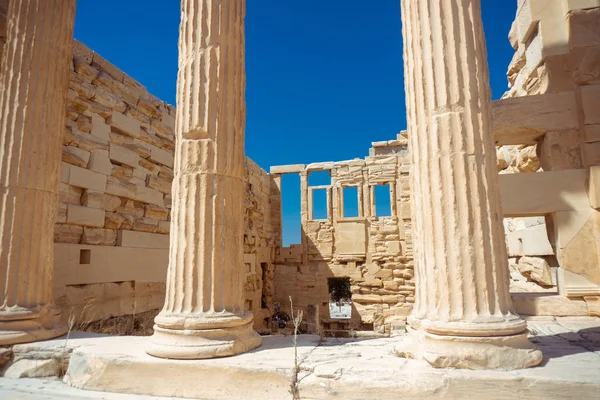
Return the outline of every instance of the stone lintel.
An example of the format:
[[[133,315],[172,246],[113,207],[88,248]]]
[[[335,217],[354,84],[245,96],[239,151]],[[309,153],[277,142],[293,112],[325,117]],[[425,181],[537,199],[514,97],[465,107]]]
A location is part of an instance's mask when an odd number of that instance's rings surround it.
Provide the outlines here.
[[[303,164],[293,164],[295,165],[273,166],[270,169],[270,174],[282,174],[299,173],[304,171],[306,166]]]

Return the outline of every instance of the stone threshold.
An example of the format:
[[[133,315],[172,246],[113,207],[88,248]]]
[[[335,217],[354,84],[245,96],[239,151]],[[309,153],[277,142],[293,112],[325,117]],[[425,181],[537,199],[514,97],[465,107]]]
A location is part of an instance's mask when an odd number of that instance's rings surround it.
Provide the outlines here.
[[[573,399],[597,399],[600,386],[600,318],[564,319],[560,321],[530,322],[531,329],[539,335],[534,339],[546,356],[541,367],[515,371],[478,371],[434,369],[424,362],[394,356],[394,348],[407,338],[403,336],[389,339],[325,339],[311,335],[303,335],[298,337],[298,378],[294,379],[294,351],[291,337],[275,336],[263,337],[263,344],[259,349],[233,357],[200,361],[179,361],[154,358],[145,353],[147,338],[133,337],[108,337],[94,339],[72,353],[65,381],[72,386],[83,389],[212,400],[221,399],[292,399],[291,386],[295,387],[301,399],[389,400],[401,398],[424,399],[435,397],[447,399],[472,397],[483,398]]]
[[[291,336],[265,336],[261,348],[233,357],[199,361],[182,361],[154,358],[145,353],[148,337],[118,337],[72,332],[69,342],[63,338],[13,347],[15,362],[5,371],[24,376],[52,376],[52,363],[45,364],[45,360],[63,359],[68,366],[64,381],[77,389],[67,387],[64,383],[54,382],[57,392],[68,389],[77,399],[97,398],[98,391],[104,391],[109,398],[119,398],[114,393],[147,395],[182,398],[243,400],[250,399],[292,399],[292,385],[301,399],[388,400],[401,398],[422,399],[436,398],[451,399],[460,398],[597,399],[600,388],[600,318],[578,317],[534,317],[528,319],[530,330],[535,336],[530,339],[538,344],[545,357],[541,367],[515,371],[474,371],[433,368],[421,361],[397,357],[393,349],[407,340],[405,336],[381,339],[325,339],[312,335],[298,336],[298,378],[294,379],[294,352]],[[16,388],[14,381],[1,378],[0,387],[10,394],[6,381]]]

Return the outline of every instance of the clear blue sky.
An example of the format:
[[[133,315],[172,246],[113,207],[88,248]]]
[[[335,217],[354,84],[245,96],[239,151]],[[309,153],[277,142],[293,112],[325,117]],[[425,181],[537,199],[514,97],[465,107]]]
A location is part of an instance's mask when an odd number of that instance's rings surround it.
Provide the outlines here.
[[[264,168],[274,165],[343,160],[366,156],[371,142],[391,139],[406,126],[403,72],[400,0],[247,0],[246,35],[247,103],[246,154]],[[160,99],[175,105],[179,11],[179,0],[78,0],[75,37],[143,84]],[[506,69],[514,53],[508,42],[507,36],[516,11],[516,0],[500,1],[482,0],[484,26],[486,31],[493,97],[498,99],[507,88]]]

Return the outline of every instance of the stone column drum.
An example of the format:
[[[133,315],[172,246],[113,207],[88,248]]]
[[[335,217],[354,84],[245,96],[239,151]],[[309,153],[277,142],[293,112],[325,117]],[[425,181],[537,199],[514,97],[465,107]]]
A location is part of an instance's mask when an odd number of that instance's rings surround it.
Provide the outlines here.
[[[179,48],[179,72],[177,90],[176,145],[170,251],[166,299],[163,310],[155,319],[155,330],[146,352],[157,357],[181,359],[198,359],[234,355],[260,346],[261,338],[253,329],[253,314],[244,310],[243,285],[244,169],[245,87],[244,32],[245,0],[182,0]]]
[[[8,22],[7,41],[0,69],[0,294],[2,301],[0,305],[0,346],[46,339],[58,336],[66,332],[66,327],[59,324],[58,315],[52,305],[54,249],[54,227],[58,206],[59,181],[66,101],[72,52],[75,0],[11,0],[8,9]]]
[[[527,340],[526,323],[514,311],[509,291],[509,274],[500,203],[494,144],[491,128],[491,95],[484,35],[479,0],[401,0],[404,44],[406,100],[412,162],[413,226],[417,288],[415,309],[409,319],[413,341],[412,353],[436,367],[451,367],[475,369],[515,369],[538,365],[543,355]]]

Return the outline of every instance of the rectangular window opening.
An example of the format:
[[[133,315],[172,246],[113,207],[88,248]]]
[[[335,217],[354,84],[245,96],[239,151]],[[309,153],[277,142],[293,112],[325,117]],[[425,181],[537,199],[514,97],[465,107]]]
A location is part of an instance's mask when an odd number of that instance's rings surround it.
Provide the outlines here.
[[[342,195],[343,201],[343,218],[356,218],[360,217],[359,206],[359,192],[358,187],[344,187]]]
[[[329,170],[325,171],[318,171],[308,172],[308,186],[322,186],[331,185],[331,175]]]
[[[80,252],[80,259],[79,264],[82,265],[87,265],[91,264],[91,250],[87,249],[81,249]]]
[[[312,213],[311,220],[328,220],[327,193],[327,189],[311,189],[312,195]]]
[[[300,174],[286,174],[282,175],[281,184],[281,197],[282,219],[282,242],[283,247],[288,247],[293,244],[301,244],[301,195]]]
[[[374,186],[373,190],[375,210],[375,217],[392,217],[391,200],[391,189],[389,184],[380,185]]]
[[[352,304],[351,295],[352,297],[350,278],[328,278],[329,298],[329,313],[331,319],[351,319],[352,309]]]

